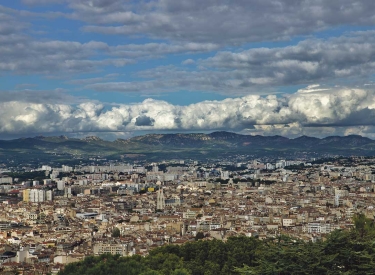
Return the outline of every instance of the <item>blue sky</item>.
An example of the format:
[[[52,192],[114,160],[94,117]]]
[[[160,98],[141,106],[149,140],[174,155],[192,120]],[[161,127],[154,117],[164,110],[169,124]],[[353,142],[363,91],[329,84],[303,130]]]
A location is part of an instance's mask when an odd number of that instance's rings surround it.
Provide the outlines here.
[[[163,131],[176,132],[228,130],[246,134],[281,135],[291,137],[303,135],[318,136],[358,134],[374,138],[375,98],[373,86],[373,76],[375,69],[375,18],[372,12],[375,7],[374,1],[324,0],[299,1],[283,0],[268,1],[256,0],[191,0],[187,1],[165,0],[130,1],[112,0],[18,0],[0,2],[0,138],[63,134],[74,136],[96,135],[109,139],[130,137],[142,133]]]

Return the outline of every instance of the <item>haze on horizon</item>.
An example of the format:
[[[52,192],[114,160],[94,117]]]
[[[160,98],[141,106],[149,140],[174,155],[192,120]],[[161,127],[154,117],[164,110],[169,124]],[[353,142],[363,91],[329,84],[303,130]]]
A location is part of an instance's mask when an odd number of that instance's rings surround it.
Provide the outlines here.
[[[375,57],[375,2],[368,0],[297,1],[283,0],[268,1],[258,0],[234,1],[224,0],[190,1],[158,0],[141,1],[133,0],[17,0],[1,2],[0,7],[0,139],[41,135],[64,135],[78,137],[94,135],[107,139],[124,138],[150,132],[208,132],[223,130],[246,134],[279,135],[290,137],[305,135],[318,137],[355,134],[375,138],[375,91],[374,87]]]

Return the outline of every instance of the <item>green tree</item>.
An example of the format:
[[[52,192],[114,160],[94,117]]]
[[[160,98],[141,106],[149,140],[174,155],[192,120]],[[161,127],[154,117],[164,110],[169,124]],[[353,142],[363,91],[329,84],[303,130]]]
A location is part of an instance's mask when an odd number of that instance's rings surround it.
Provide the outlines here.
[[[181,258],[177,255],[176,254],[164,253],[160,252],[156,254],[155,253],[151,254],[146,258],[143,261],[146,265],[154,270],[158,271],[163,274],[168,275],[172,274],[173,271],[184,268],[183,267],[183,262]]]
[[[198,240],[200,240],[205,238],[205,237],[204,233],[200,231],[200,232],[197,233],[195,237],[196,242]]]
[[[121,233],[120,235],[120,230],[116,227],[114,227],[112,231],[112,235],[111,233],[112,237],[118,238],[119,236],[120,238]]]
[[[181,268],[179,269],[177,269],[172,272],[171,275],[190,275],[189,271],[187,269]]]
[[[359,234],[360,238],[371,235],[372,237],[375,235],[375,231],[374,220],[368,218],[362,213],[357,213],[353,218],[353,220],[355,227],[356,232]]]

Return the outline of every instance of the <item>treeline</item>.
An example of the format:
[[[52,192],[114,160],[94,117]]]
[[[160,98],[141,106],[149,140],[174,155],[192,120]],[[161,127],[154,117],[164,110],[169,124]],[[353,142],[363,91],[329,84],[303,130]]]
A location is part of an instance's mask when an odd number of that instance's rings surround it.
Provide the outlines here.
[[[135,256],[131,257],[120,257],[107,254],[96,257],[87,257],[84,261],[67,265],[59,274],[64,275],[108,274],[115,275],[119,274],[130,275],[185,275],[189,274],[198,275],[259,274],[375,274],[375,229],[373,221],[361,214],[356,216],[354,220],[355,228],[351,230],[337,230],[328,235],[326,241],[306,242],[281,235],[275,238],[262,241],[256,238],[250,238],[243,236],[231,237],[225,242],[217,240],[189,242],[181,246],[171,245],[156,248],[146,257]]]

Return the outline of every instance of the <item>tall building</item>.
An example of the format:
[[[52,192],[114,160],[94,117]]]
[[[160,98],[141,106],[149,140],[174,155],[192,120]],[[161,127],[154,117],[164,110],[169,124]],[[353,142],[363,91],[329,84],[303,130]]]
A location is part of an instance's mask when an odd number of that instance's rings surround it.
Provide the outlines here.
[[[221,171],[221,179],[225,180],[228,179],[229,179],[229,171]]]
[[[161,187],[157,192],[157,210],[164,210],[165,206],[165,199],[164,195],[163,190]]]
[[[60,190],[64,190],[65,188],[65,182],[61,180],[57,181],[57,189]]]
[[[49,190],[45,192],[46,196],[46,201],[52,201],[53,199],[52,190]]]
[[[29,202],[30,193],[29,195],[30,192],[30,189],[24,189],[23,192],[23,201],[28,202]]]
[[[64,190],[64,196],[70,198],[72,197],[72,188],[70,187],[65,187]],[[99,188],[98,190],[100,190]]]
[[[26,189],[24,190],[23,191],[23,201],[28,202],[44,202],[46,199],[46,192],[45,190],[31,189]]]

